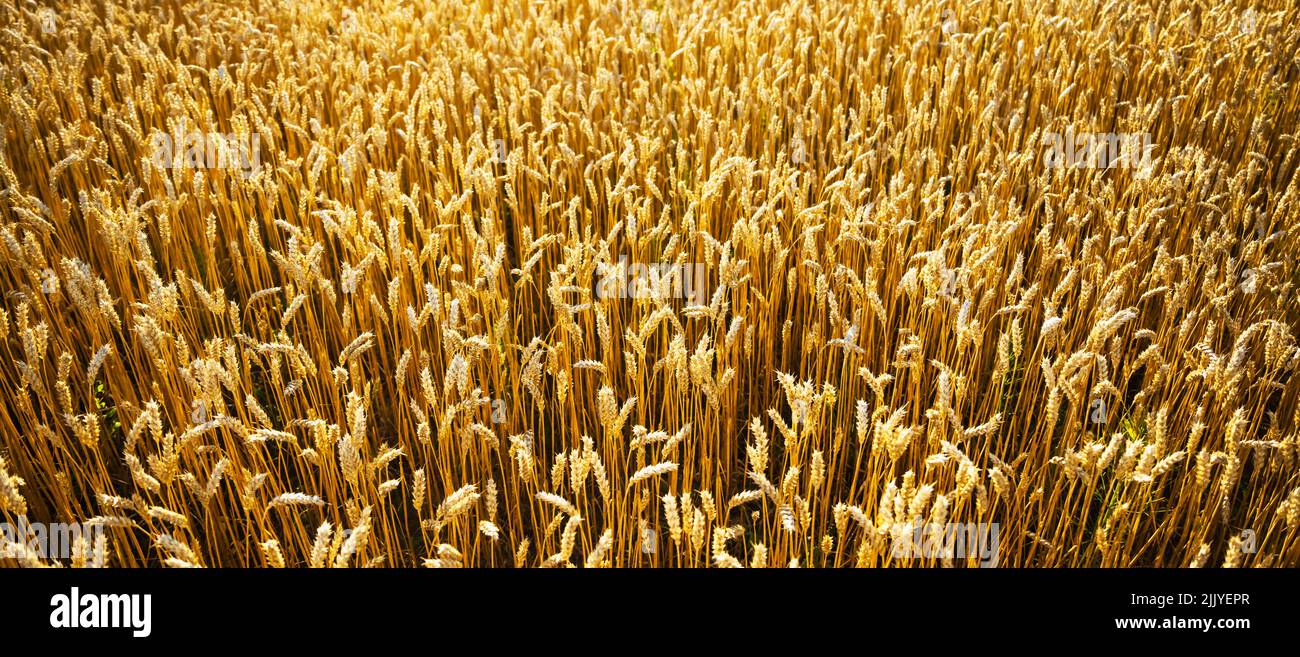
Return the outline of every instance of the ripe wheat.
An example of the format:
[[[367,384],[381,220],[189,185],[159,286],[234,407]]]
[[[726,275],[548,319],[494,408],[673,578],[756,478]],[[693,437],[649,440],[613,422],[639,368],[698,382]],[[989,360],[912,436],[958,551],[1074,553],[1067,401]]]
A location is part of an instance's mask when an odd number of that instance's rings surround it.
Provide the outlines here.
[[[1300,161],[1300,11],[1293,2],[1262,0],[903,2],[364,0],[353,9],[323,0],[164,3],[19,0],[0,9],[0,400],[0,521],[79,522],[105,530],[61,557],[0,538],[1,565],[354,567],[379,566],[705,567],[978,565],[974,556],[892,550],[920,527],[997,524],[1000,566],[1300,566],[1300,303]],[[1142,150],[1100,154],[1107,141]]]

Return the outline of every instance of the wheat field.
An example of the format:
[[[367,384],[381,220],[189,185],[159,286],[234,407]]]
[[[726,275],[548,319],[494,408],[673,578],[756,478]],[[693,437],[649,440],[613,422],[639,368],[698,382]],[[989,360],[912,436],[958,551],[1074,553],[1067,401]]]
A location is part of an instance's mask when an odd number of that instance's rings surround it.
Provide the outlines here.
[[[1028,567],[1271,567],[1300,565],[1299,228],[1300,8],[1285,0],[629,1],[362,0],[353,10],[325,0],[15,2],[0,9],[0,522],[76,524],[88,530],[59,556],[17,537],[0,538],[0,565],[144,567],[889,567],[990,565],[969,550],[898,551],[925,527],[974,526],[996,531],[996,565]]]

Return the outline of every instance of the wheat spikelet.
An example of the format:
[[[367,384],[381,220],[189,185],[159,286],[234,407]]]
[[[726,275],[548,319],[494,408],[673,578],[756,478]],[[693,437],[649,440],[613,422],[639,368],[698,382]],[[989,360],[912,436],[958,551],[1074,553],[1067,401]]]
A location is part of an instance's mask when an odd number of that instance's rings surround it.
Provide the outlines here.
[[[676,472],[678,468],[678,464],[670,462],[664,462],[643,467],[634,473],[628,481],[629,488],[642,481],[669,473]]]
[[[271,500],[267,505],[272,508],[277,507],[310,506],[323,507],[325,503],[321,497],[302,493],[289,492],[280,494]]]

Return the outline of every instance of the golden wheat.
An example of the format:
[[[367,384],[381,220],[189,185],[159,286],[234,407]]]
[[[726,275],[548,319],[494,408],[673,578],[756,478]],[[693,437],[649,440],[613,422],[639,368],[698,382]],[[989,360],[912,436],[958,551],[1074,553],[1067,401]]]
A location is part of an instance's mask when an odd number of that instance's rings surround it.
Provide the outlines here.
[[[366,0],[349,10],[327,1],[21,2],[0,8],[0,134],[0,522],[78,523],[101,530],[58,556],[3,537],[1,565],[343,567],[382,566],[702,567],[980,565],[980,554],[898,550],[926,528],[995,527],[999,566],[1294,566],[1300,564],[1300,306],[1298,302],[1300,16],[1294,3],[1266,0],[776,2],[693,0],[529,3]]]

